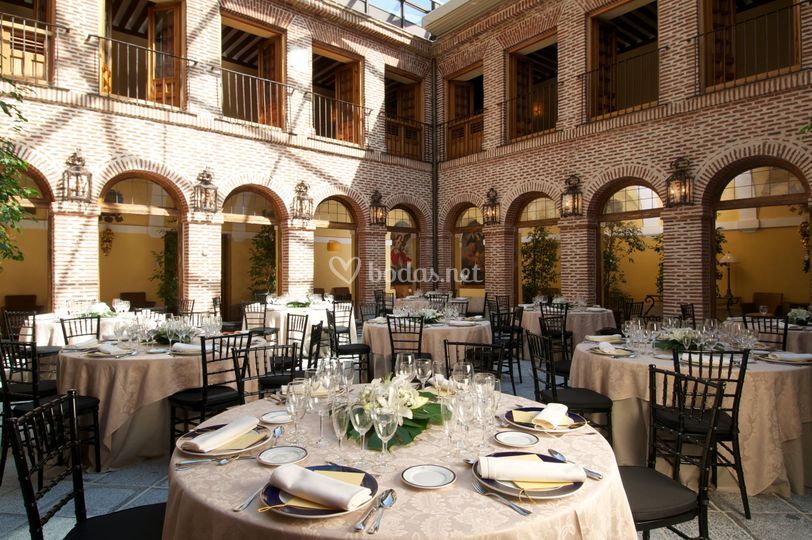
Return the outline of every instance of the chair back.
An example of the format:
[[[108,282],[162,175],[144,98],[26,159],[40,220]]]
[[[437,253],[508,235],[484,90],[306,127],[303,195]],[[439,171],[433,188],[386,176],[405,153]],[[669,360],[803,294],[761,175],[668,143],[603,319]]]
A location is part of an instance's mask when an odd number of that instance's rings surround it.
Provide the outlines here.
[[[545,314],[543,309],[539,318],[541,336],[556,339],[560,339],[565,335],[566,327],[566,315],[561,315]]]
[[[374,316],[382,316],[387,314],[391,314],[394,308],[395,300],[395,293],[386,293],[384,290],[380,289],[374,291],[374,298],[377,314]]]
[[[268,328],[268,320],[267,305],[263,302],[244,302],[240,304],[243,314],[243,320],[244,330],[250,330],[258,328]]]
[[[334,301],[345,302],[352,302],[352,295],[349,287],[334,287],[331,291]]]
[[[307,357],[308,361],[308,368],[317,369],[320,356],[320,351],[323,332],[323,322],[319,321],[318,323],[311,326],[310,337]]]
[[[202,328],[204,320],[215,315],[213,312],[209,312],[180,312],[177,316],[187,318],[192,326],[196,328]]]
[[[32,342],[36,341],[36,311],[26,311],[4,310],[3,312],[5,327],[5,336],[9,339],[28,342]]]
[[[748,363],[750,350],[740,351],[690,351],[683,353],[673,350],[674,372],[685,374],[697,378],[724,383],[724,391],[720,405],[720,411],[729,413],[733,420],[733,426],[737,429],[739,405]]]
[[[694,304],[692,302],[687,304],[680,304],[681,317],[685,324],[690,324],[693,329],[696,329],[696,324]]]
[[[360,309],[361,321],[365,322],[372,319],[377,317],[379,312],[377,303],[360,303]]]
[[[781,317],[754,315],[750,315],[744,314],[743,319],[745,327],[753,331],[757,336],[760,342],[765,344],[777,346],[782,350],[786,350],[788,326],[788,317]]]
[[[43,540],[43,527],[58,511],[72,500],[74,504],[74,513],[78,524],[87,520],[76,412],[76,392],[71,390],[65,395],[57,398],[18,417],[8,418],[6,432],[9,436],[28,521],[31,540]],[[48,507],[40,509],[38,502],[43,499],[61,482],[70,476],[72,480],[72,488]],[[41,487],[42,477],[47,477],[47,482]]]
[[[448,301],[447,306],[456,310],[459,316],[467,316],[468,313],[469,301],[468,299],[452,299]]]
[[[698,378],[682,373],[659,369],[654,365],[649,365],[649,408],[650,428],[648,444],[648,466],[653,469],[659,456],[671,463],[687,463],[697,467],[700,472],[699,489],[698,497],[700,505],[707,501],[708,482],[711,462],[711,451],[714,446],[719,414],[725,383]],[[708,427],[707,431],[693,430],[686,430],[686,425],[703,425]],[[677,424],[660,421],[661,418],[672,417],[675,413],[677,418]],[[672,479],[677,480],[678,467],[673,467]]]
[[[353,306],[352,302],[347,302],[339,301],[333,303],[333,313],[336,326],[343,328],[349,328],[352,318]]]
[[[491,314],[499,314],[499,306],[494,295],[489,295],[489,293],[486,293],[485,300],[485,306],[487,310],[489,318]]]
[[[549,316],[563,316],[565,319],[565,323],[568,316],[569,305],[566,303],[548,303],[540,306],[540,312],[542,316],[548,315]]]
[[[300,351],[304,349],[304,343],[307,330],[308,314],[287,313],[286,320],[285,344],[297,344]]]
[[[500,345],[476,343],[474,342],[453,342],[448,340],[444,340],[445,362],[445,375],[448,377],[453,370],[453,366],[459,362],[469,362],[473,364],[475,373],[489,373],[493,374],[495,378],[499,379],[502,372],[503,363],[505,352],[504,347]]]
[[[539,335],[526,331],[525,335],[527,340],[531,363],[531,368],[533,376],[534,389],[536,401],[541,401],[541,395],[543,390],[547,389],[552,390],[553,400],[557,402],[557,386],[554,382],[555,372],[555,356],[553,353],[552,338]]]
[[[422,317],[399,317],[387,316],[387,324],[391,351],[393,362],[397,353],[407,353],[418,354],[422,353],[422,337],[424,321]]]
[[[267,302],[267,297],[269,293],[265,292],[258,292],[254,291],[252,296],[254,302],[263,303],[263,304]]]
[[[96,315],[97,316],[79,317],[64,319],[60,319],[65,345],[69,345],[73,344],[76,338],[88,337],[97,339],[98,340],[100,336],[100,316]]]
[[[492,343],[500,343],[510,339],[512,336],[512,326],[513,314],[507,311],[489,311],[492,335]]]
[[[644,314],[643,315],[644,302],[642,301],[637,302],[633,300],[628,300],[624,302],[624,314],[623,318],[624,322],[630,320],[634,318],[643,318]]]
[[[4,410],[9,411],[12,402],[32,400],[35,407],[40,405],[40,392],[39,388],[40,378],[39,360],[36,343],[27,343],[14,340],[1,340],[0,345],[0,379]],[[17,391],[24,388],[24,392]]]
[[[434,310],[441,311],[445,308],[449,298],[449,294],[439,293],[433,293],[431,294],[427,294],[426,297],[429,303],[429,307]]]
[[[241,373],[245,358],[242,364],[238,363],[234,356],[233,351],[246,349],[250,347],[252,336],[251,331],[200,338],[201,343],[202,389],[202,405],[204,409],[208,408],[208,388],[215,385],[235,385],[239,390]],[[240,403],[244,403],[244,397],[240,394]]]
[[[178,301],[177,309],[179,313],[192,312],[194,311],[195,299],[181,298]]]
[[[258,383],[254,385],[245,383],[267,376],[287,376],[289,381],[293,379],[296,373],[301,371],[301,357],[297,344],[285,345],[272,344],[231,350],[235,368],[239,370],[238,389],[243,398],[257,395],[261,395],[262,391]]]

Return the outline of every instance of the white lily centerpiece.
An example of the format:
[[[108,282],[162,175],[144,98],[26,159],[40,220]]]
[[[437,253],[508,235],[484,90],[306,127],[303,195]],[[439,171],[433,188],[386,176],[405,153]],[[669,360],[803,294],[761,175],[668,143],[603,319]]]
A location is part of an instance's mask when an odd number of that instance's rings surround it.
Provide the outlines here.
[[[395,377],[387,381],[377,378],[371,381],[365,388],[361,396],[361,400],[367,410],[377,407],[387,407],[397,411],[399,419],[399,425],[403,425],[403,419],[413,419],[413,410],[424,406],[429,402],[428,398],[420,395],[418,391],[403,377]]]

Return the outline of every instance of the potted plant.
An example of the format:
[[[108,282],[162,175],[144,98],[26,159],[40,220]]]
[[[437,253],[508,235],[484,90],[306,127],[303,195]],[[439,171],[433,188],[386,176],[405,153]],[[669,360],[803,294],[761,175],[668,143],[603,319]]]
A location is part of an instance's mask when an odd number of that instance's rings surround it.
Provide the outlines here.
[[[530,233],[527,240],[521,247],[523,286],[523,297],[526,301],[535,297],[545,291],[551,289],[557,278],[556,264],[558,260],[558,251],[559,243],[557,239],[549,234],[546,228],[541,225],[534,228]]]

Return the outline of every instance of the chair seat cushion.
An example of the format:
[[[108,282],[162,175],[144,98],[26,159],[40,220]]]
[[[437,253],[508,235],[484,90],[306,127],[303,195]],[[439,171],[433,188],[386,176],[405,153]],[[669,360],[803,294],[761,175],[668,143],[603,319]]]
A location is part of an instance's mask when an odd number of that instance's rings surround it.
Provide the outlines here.
[[[99,399],[91,396],[87,396],[77,395],[77,414],[80,415],[86,414],[98,409],[100,403]],[[33,410],[33,402],[29,401],[12,405],[15,413],[22,414]],[[45,404],[61,396],[52,395],[40,400],[41,405]]]
[[[567,360],[565,361],[557,361],[555,364],[555,371],[556,375],[559,375],[569,377],[571,365],[571,361]]]
[[[678,428],[679,424],[679,416],[678,409],[656,409],[654,413],[654,419],[671,428]],[[688,433],[697,434],[705,433],[709,430],[710,420],[710,414],[703,414],[701,419],[695,419],[687,418],[685,424],[685,429]],[[718,416],[717,433],[717,438],[731,435],[733,432],[733,418],[725,411],[720,411]]]
[[[604,395],[587,388],[562,388],[557,390],[557,402],[564,404],[570,409],[575,411],[592,410],[610,410],[612,406],[612,400]],[[554,401],[552,390],[546,390],[542,392],[541,397],[546,404]]]
[[[42,357],[51,356],[59,354],[62,349],[62,346],[47,345],[45,346],[37,346],[37,351],[39,356]]]
[[[369,354],[371,350],[369,345],[361,343],[352,343],[346,344],[339,345],[337,351],[339,355],[356,355]]]
[[[166,507],[166,503],[160,503],[132,508],[91,518],[77,525],[66,535],[65,540],[107,540],[113,538],[117,540],[161,540]]]
[[[691,490],[674,480],[650,468],[638,466],[619,466],[621,479],[626,493],[635,523],[668,518],[678,516],[697,509],[698,504],[697,495]]]
[[[8,387],[13,402],[15,398],[20,399],[25,399],[33,394],[33,386],[31,383],[11,382]],[[56,395],[57,391],[57,381],[53,380],[41,380],[38,385],[38,390],[41,397],[46,397]]]
[[[222,321],[222,332],[231,332],[240,331],[242,328],[242,323],[239,321]]]
[[[223,405],[231,402],[237,402],[240,396],[236,390],[227,386],[216,385],[208,387],[208,404],[211,406]],[[203,395],[203,387],[182,390],[169,397],[170,403],[183,406],[192,407],[197,407],[202,403]]]

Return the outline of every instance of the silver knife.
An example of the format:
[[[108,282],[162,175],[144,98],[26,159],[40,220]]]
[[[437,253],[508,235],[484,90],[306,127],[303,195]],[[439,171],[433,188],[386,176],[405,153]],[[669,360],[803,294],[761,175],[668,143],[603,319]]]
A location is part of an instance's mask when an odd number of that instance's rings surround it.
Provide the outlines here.
[[[242,503],[232,508],[233,512],[240,512],[246,509],[252,502],[260,493],[264,488],[265,484],[258,489],[247,499]]]

